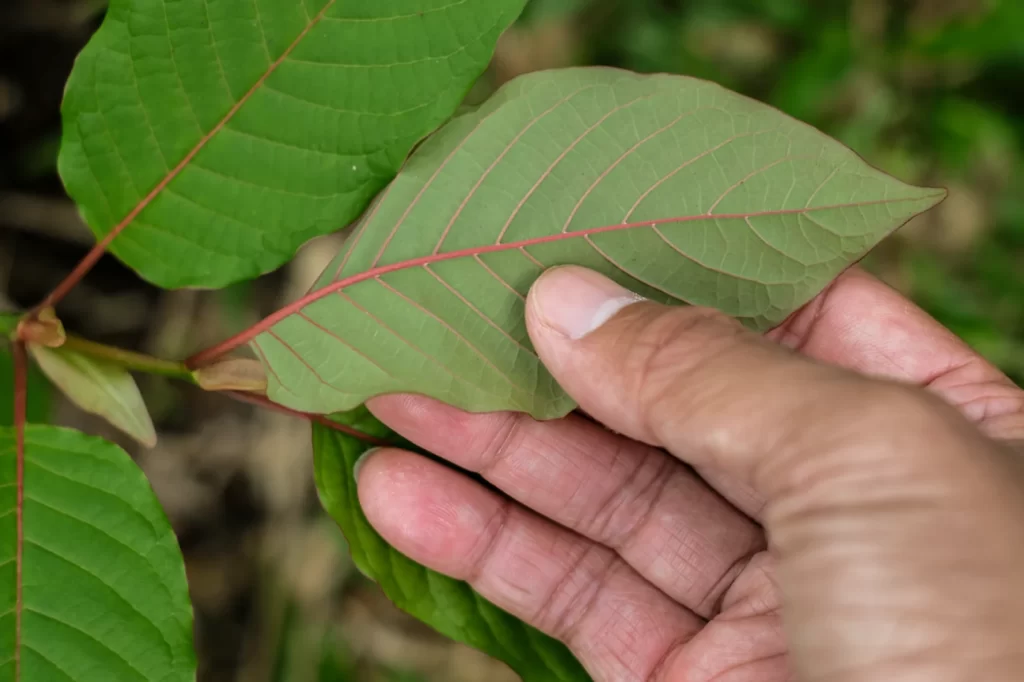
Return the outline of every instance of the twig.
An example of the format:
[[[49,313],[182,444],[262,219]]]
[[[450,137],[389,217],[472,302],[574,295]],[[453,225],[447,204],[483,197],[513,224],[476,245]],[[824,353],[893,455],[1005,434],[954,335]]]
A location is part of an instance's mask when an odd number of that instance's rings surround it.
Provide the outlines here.
[[[24,509],[25,430],[27,418],[27,379],[28,361],[25,347],[22,342],[14,342],[13,347],[14,373],[14,425],[15,429],[16,487],[15,517],[16,529],[15,566],[15,600],[14,609],[15,623],[13,660],[14,664],[14,679],[20,679],[21,663],[20,655],[21,649],[23,598],[22,597],[23,583]]]
[[[323,415],[313,414],[291,409],[273,402],[264,396],[238,391],[226,391],[222,393],[239,401],[263,407],[270,410],[304,419],[346,434],[372,444],[382,446],[391,444],[387,440],[376,437],[330,419]]]
[[[160,359],[145,354],[106,345],[69,335],[61,347],[88,356],[109,361],[130,370],[170,377],[182,380],[194,384],[198,383],[192,372],[182,363]]]

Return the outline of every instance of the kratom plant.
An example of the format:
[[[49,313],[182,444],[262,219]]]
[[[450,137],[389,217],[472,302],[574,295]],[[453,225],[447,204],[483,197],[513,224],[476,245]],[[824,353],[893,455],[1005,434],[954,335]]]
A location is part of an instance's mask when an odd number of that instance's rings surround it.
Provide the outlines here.
[[[894,229],[942,199],[944,191],[911,187],[872,168],[850,151],[807,125],[709,82],[588,67],[530,74],[507,84],[477,109],[451,117],[491,57],[497,38],[523,9],[523,0],[113,0],[100,29],[78,58],[66,90],[58,171],[99,242],[57,288],[31,311],[0,317],[0,330],[11,339],[15,378],[13,427],[0,428],[0,682],[192,680],[196,674],[191,612],[182,558],[170,526],[144,476],[125,452],[108,442],[66,429],[27,423],[30,359],[71,399],[147,445],[157,437],[130,371],[165,374],[312,421],[316,485],[325,508],[344,530],[356,563],[399,606],[443,633],[505,661],[528,682],[587,680],[587,674],[565,647],[486,602],[464,583],[441,576],[396,553],[365,521],[355,495],[352,465],[370,446],[401,441],[360,405],[381,393],[416,391],[471,411],[519,410],[544,420],[564,416],[575,405],[540,364],[524,328],[524,300],[533,280],[548,267],[572,263],[594,268],[655,301],[718,307],[759,331],[779,324]],[[182,362],[149,357],[67,335],[54,309],[107,250],[161,288],[220,288],[280,267],[308,240],[356,222],[346,243],[309,293],[249,329]]]

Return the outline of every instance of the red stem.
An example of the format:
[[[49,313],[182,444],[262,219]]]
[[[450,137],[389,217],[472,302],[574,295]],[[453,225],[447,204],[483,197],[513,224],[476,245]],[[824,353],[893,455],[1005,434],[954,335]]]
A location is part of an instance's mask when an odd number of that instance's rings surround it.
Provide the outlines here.
[[[28,359],[24,344],[16,341],[13,345],[14,379],[14,412],[16,475],[16,503],[15,512],[16,532],[15,565],[15,603],[14,607],[15,625],[15,636],[13,658],[15,680],[21,680],[21,645],[23,601],[22,596],[23,581],[24,511],[25,430],[27,418],[27,383]]]
[[[190,357],[184,362],[187,367],[194,370],[207,365],[246,343],[284,319],[312,303],[346,287],[399,270],[460,258],[518,249],[536,245],[620,230],[676,223],[706,220],[744,219],[772,215],[802,214],[810,211],[885,203],[893,200],[874,201],[816,207],[729,214],[703,214],[637,222],[610,225],[569,232],[563,232],[525,240],[474,247],[438,254],[433,254],[370,269],[342,279],[310,293],[270,315],[248,329]]]
[[[346,434],[371,444],[380,446],[389,445],[388,441],[365,433],[356,429],[334,421],[324,416],[291,409],[273,402],[266,397],[256,394],[239,391],[226,391],[222,393],[237,400],[269,409],[284,414],[304,419]]]

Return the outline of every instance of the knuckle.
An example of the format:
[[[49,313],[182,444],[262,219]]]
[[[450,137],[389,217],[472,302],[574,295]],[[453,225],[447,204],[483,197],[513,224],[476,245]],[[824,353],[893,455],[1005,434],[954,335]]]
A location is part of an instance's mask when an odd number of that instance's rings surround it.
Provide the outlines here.
[[[478,583],[502,545],[514,508],[510,500],[503,498],[477,540],[476,546],[468,553],[464,579],[471,584]]]
[[[514,412],[507,412],[494,428],[487,433],[482,443],[473,448],[479,455],[478,473],[485,476],[504,460],[508,454],[516,449],[522,437],[525,420],[525,414]]]
[[[618,555],[595,543],[585,547],[565,569],[531,621],[539,628],[566,642],[572,642],[582,623],[600,600],[611,577],[625,565]]]
[[[711,408],[708,404],[700,403],[696,395],[708,396],[715,382],[708,382],[708,372],[729,364],[731,356],[742,349],[750,334],[737,321],[716,310],[691,307],[673,309],[645,320],[635,336],[632,346],[618,356],[624,358],[625,396],[646,420],[645,429],[653,435],[664,425],[681,426],[680,421],[686,421]]]
[[[677,387],[681,381],[719,353],[730,347],[746,333],[740,324],[719,311],[706,308],[674,308],[661,314],[648,316],[635,336],[630,341],[631,345],[621,357],[626,357],[625,372],[629,382],[627,389],[643,408],[663,398],[666,389]]]

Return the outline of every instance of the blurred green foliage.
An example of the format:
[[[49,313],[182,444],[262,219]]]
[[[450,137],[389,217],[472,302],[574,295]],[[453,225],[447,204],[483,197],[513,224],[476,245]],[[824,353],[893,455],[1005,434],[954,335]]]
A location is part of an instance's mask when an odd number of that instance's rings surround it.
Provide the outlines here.
[[[843,141],[875,165],[907,181],[950,188],[948,202],[872,255],[865,264],[907,293],[1020,382],[1024,380],[1024,68],[1024,2],[1016,0],[533,0],[517,29],[534,32],[540,41],[573,41],[569,61],[581,64],[601,64],[648,72],[676,72],[709,79],[773,105]],[[559,50],[535,41],[526,45],[536,55],[566,54],[564,44]],[[533,61],[528,69],[566,65]],[[562,31],[542,30],[557,24]]]

